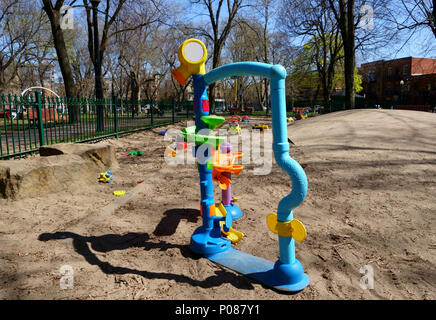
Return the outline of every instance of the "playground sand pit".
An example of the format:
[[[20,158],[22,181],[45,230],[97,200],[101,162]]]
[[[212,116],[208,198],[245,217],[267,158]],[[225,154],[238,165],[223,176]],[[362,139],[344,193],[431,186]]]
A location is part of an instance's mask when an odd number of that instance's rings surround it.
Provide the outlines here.
[[[298,121],[288,127],[289,136],[293,142],[290,153],[304,168],[309,182],[308,194],[303,204],[294,210],[294,216],[305,224],[308,233],[307,240],[296,244],[296,254],[310,278],[310,285],[297,294],[281,294],[192,253],[189,248],[190,236],[201,223],[199,208],[200,191],[198,174],[195,164],[168,166],[163,157],[165,147],[171,143],[158,134],[159,128],[105,141],[116,148],[119,167],[113,170],[114,180],[110,183],[98,183],[99,172],[95,173],[95,183],[90,183],[77,190],[62,191],[17,201],[0,199],[0,299],[279,299],[436,299],[435,217],[436,211],[436,114],[396,110],[352,110],[325,115]],[[266,226],[266,215],[277,210],[278,202],[291,191],[291,180],[275,163],[268,175],[254,175],[257,163],[244,163],[244,172],[232,178],[233,195],[242,197],[238,202],[245,215],[234,223],[234,227],[246,235],[234,248],[273,261],[278,259],[278,241]],[[362,269],[373,270],[373,289],[361,288]],[[242,128],[250,128],[255,123],[271,125],[268,119],[250,117],[250,123],[243,123]],[[127,157],[120,153],[141,150],[144,155]],[[115,190],[129,191],[122,198],[112,195]],[[219,189],[215,183],[215,201],[221,198]],[[73,281],[69,286],[64,281],[69,275]],[[265,155],[272,149],[265,144]],[[270,129],[260,135],[272,134]],[[169,127],[184,128],[182,124]]]

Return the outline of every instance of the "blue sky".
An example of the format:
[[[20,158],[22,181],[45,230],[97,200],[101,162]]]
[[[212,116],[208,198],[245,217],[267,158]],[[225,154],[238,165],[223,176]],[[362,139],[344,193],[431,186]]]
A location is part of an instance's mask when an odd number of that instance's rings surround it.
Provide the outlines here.
[[[399,39],[388,46],[382,46],[368,53],[367,57],[363,57],[359,54],[356,55],[356,64],[359,65],[363,63],[380,59],[388,60],[411,56],[422,57],[436,58],[436,40],[430,29],[423,28],[411,34],[407,31],[399,32]],[[197,13],[198,15],[201,6],[196,5],[193,10],[187,10],[187,17],[191,18]],[[397,17],[400,15],[401,9],[401,5],[398,0],[394,0],[392,3],[392,7],[399,9],[395,13]],[[183,4],[187,7],[190,7],[190,0],[178,0],[177,2]],[[383,21],[378,21],[376,15],[374,18],[374,24],[383,23]],[[197,19],[203,19],[207,21],[208,17],[204,15],[201,18],[197,16]],[[301,44],[301,40],[296,40],[294,44]],[[203,9],[200,14],[207,14],[207,12]],[[222,13],[222,18],[225,18],[225,9]],[[273,24],[271,24],[271,29],[273,28]]]
[[[386,60],[412,56],[436,58],[436,39],[429,29],[423,28],[416,32],[409,38],[410,34],[403,32],[400,35],[400,40],[394,42],[387,46],[382,46],[368,53],[367,57],[363,57],[358,53],[356,56],[356,64],[359,65],[362,63],[382,59]],[[186,14],[184,15],[184,19],[192,19],[195,21],[203,21],[210,24],[207,10],[201,5],[196,5],[192,6],[190,0],[168,0],[172,1],[173,5],[177,5],[186,10]],[[225,4],[222,9],[221,17],[222,21],[226,16],[226,9]],[[399,2],[399,0],[393,0],[392,4],[394,8],[402,8],[395,2]],[[293,45],[301,45],[301,40],[296,39]],[[374,24],[383,23],[382,21],[377,21],[377,15],[374,18]],[[81,12],[82,8],[76,8],[76,20],[78,18],[77,13]],[[274,20],[272,20],[270,27],[271,31],[274,27]],[[271,14],[278,11],[275,8],[271,9]],[[401,10],[398,9],[397,16],[401,15]],[[278,3],[281,0],[276,0],[272,2]],[[250,14],[247,11],[243,14]],[[82,4],[80,0],[77,4]]]

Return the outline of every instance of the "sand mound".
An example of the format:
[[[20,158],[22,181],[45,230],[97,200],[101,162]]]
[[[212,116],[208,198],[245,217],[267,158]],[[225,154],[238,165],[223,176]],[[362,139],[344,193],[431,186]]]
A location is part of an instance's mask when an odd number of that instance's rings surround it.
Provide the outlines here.
[[[20,199],[28,197],[33,197],[40,196],[62,190],[76,190],[93,182],[98,178],[98,172],[108,167],[117,168],[117,162],[115,156],[115,148],[107,144],[102,143],[96,144],[78,144],[67,143],[41,147],[39,151],[40,156],[34,156],[17,161],[13,160],[4,161],[0,162],[0,196],[4,198]]]

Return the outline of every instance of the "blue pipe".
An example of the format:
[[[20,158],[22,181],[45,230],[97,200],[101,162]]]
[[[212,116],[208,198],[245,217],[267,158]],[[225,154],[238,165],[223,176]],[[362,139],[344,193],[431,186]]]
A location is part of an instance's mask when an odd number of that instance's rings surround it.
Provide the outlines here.
[[[281,66],[255,62],[240,62],[227,65],[214,69],[203,76],[205,84],[208,85],[221,79],[233,76],[250,75],[262,76],[270,79],[273,132],[273,150],[277,164],[290,176],[292,183],[292,192],[280,200],[277,212],[278,221],[285,222],[293,219],[293,215],[292,210],[302,203],[307,193],[308,184],[306,174],[300,165],[293,159],[289,155],[289,148],[287,128],[285,89],[286,70]],[[283,264],[292,264],[296,263],[294,241],[292,238],[279,237],[280,262]]]
[[[221,236],[220,225],[220,217],[210,215],[210,207],[215,205],[214,199],[212,173],[212,168],[208,168],[207,161],[211,161],[211,156],[209,152],[209,148],[204,148],[204,145],[196,145],[194,151],[194,155],[197,160],[198,170],[200,178],[201,208],[203,225],[196,229],[191,238],[191,242],[190,246],[193,251],[206,256],[227,250],[231,247],[231,242]],[[194,105],[196,118],[195,120],[196,128],[195,132],[197,133],[201,130],[201,134],[209,135],[209,129],[206,123],[201,120],[201,117],[209,115],[209,107],[206,86],[202,75],[193,75],[194,93]]]

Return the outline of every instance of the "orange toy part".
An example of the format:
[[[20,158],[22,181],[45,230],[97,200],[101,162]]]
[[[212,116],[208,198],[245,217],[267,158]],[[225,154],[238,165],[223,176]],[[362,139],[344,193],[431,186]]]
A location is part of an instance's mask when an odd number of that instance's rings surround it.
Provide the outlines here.
[[[215,216],[216,214],[216,208],[214,203],[213,205],[211,205],[209,206],[210,216]]]
[[[182,73],[176,70],[171,70],[171,73],[174,78],[183,86],[186,85],[186,81],[185,78]]]
[[[215,203],[214,205],[210,205],[209,208],[210,216],[215,216],[216,214],[216,210]],[[200,213],[201,217],[203,214],[202,207],[200,204]]]
[[[214,165],[213,168],[218,172],[227,172],[232,173],[238,175],[242,172],[243,168],[243,166],[242,165],[238,165],[224,166]]]
[[[237,175],[243,170],[243,166],[241,165],[234,165],[235,162],[242,157],[242,153],[240,152],[234,152],[226,154],[215,152],[213,155],[213,168],[217,170],[215,171],[222,172],[226,172],[233,173]]]
[[[212,174],[212,180],[217,182],[219,183],[219,187],[223,190],[227,190],[228,189],[230,184],[231,184],[231,180],[223,175],[222,175],[220,171],[213,169]]]

